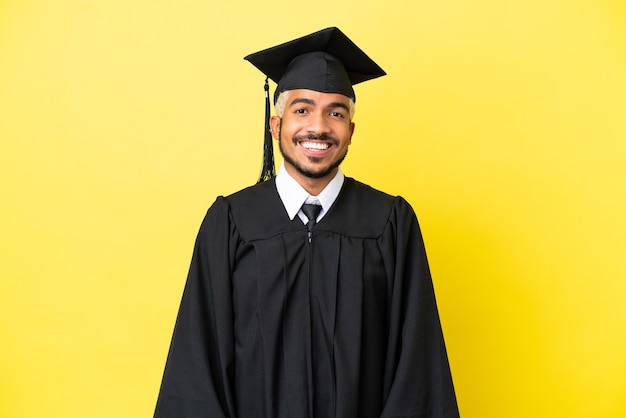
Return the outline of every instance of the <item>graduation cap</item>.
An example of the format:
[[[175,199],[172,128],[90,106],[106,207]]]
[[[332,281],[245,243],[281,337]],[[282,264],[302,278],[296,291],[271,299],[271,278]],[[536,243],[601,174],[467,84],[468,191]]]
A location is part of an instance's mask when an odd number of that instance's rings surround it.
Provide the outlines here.
[[[330,27],[291,41],[243,57],[267,76],[265,81],[266,105],[264,153],[264,161],[259,183],[275,176],[272,140],[269,128],[270,107],[268,78],[278,83],[274,96],[274,104],[281,92],[297,89],[306,89],[326,93],[342,94],[352,99],[357,100],[352,85],[385,75],[386,73],[342,32],[337,27]]]

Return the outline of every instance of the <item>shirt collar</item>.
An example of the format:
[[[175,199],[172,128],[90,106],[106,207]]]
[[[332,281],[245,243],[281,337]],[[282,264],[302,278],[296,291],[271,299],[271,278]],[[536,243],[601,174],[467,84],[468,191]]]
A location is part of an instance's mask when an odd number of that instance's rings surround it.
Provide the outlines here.
[[[278,193],[290,219],[293,220],[309,196],[308,192],[290,175],[284,167],[284,163],[282,163],[275,180]],[[344,181],[345,176],[339,167],[336,175],[316,198],[318,199],[322,208],[317,220],[321,219],[330,208],[338,196]]]

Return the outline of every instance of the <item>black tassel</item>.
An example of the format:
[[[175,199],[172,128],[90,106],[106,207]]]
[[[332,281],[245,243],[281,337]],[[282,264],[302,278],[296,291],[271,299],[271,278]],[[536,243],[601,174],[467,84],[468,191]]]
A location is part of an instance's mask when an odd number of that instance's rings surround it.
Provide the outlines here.
[[[273,145],[269,122],[270,114],[270,108],[269,89],[268,78],[266,78],[264,87],[265,93],[265,129],[264,134],[263,157],[263,163],[260,177],[257,183],[260,183],[275,177],[275,168],[273,150]]]

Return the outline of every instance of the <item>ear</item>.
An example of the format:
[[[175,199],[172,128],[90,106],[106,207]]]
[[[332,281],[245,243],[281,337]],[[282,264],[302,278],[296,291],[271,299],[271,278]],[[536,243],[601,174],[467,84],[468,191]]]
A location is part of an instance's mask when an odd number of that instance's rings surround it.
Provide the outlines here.
[[[274,115],[269,119],[270,130],[274,139],[279,139],[281,122],[281,118],[278,118],[280,117]]]
[[[349,144],[351,144],[353,134],[354,134],[355,127],[355,123],[354,122],[350,122],[350,135]]]

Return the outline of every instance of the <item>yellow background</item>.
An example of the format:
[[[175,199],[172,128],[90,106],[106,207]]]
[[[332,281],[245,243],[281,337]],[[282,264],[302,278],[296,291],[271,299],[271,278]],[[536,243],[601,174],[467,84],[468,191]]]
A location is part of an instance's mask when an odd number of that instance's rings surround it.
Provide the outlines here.
[[[71,417],[146,417],[152,414],[195,236],[203,214],[218,194],[228,194],[255,182],[259,172],[263,119],[263,76],[241,58],[247,54],[328,26],[338,26],[387,70],[389,76],[357,86],[356,132],[344,170],[347,174],[411,201],[420,219],[431,264],[461,412],[464,418],[626,417],[626,3],[622,0],[493,0],[296,2],[165,0],[1,0],[0,13],[0,416],[9,418]]]

